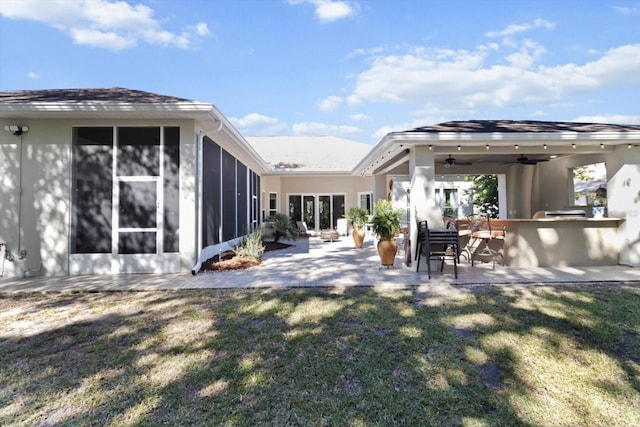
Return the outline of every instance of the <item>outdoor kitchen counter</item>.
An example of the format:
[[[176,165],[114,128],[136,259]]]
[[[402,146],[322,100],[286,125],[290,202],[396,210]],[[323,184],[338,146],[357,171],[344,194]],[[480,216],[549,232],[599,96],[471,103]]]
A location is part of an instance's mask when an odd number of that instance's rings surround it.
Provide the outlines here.
[[[506,230],[505,239],[492,241],[490,245],[501,251],[504,256],[505,265],[513,267],[534,267],[597,266],[618,265],[621,245],[622,241],[618,231],[620,224],[625,220],[618,218],[543,218],[539,219],[515,219],[491,220],[492,230]],[[465,228],[466,221],[462,220],[458,222],[461,230]]]

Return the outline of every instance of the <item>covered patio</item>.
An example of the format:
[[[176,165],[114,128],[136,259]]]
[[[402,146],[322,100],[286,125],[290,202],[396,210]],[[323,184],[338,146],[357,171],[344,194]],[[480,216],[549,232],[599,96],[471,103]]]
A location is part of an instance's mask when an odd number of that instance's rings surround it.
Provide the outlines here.
[[[383,268],[375,248],[375,240],[368,235],[362,249],[355,248],[351,237],[343,237],[333,242],[326,242],[317,237],[297,239],[289,249],[265,253],[265,261],[260,266],[244,270],[208,273],[200,273],[193,277],[190,273],[156,274],[94,275],[17,278],[0,278],[0,293],[27,292],[80,292],[171,290],[200,289],[259,288],[368,287],[392,288],[423,287],[425,291],[439,293],[448,298],[492,286],[514,287],[519,286],[542,286],[550,284],[563,284],[569,286],[576,284],[615,285],[640,282],[640,269],[623,266],[565,267],[546,268],[540,267],[521,268],[501,267],[492,268],[491,264],[476,264],[473,268],[469,262],[462,262],[458,268],[458,278],[454,279],[452,266],[446,265],[442,274],[436,269],[430,281],[425,271],[416,272],[414,267],[404,265],[402,261],[402,241],[393,268]]]
[[[450,122],[387,134],[351,172],[355,174],[374,176],[374,199],[389,198],[399,206],[407,206],[407,220],[412,241],[416,239],[416,215],[429,206],[437,205],[436,194],[438,183],[446,177],[491,174],[498,175],[500,217],[507,231],[504,247],[506,264],[516,267],[583,267],[595,265],[617,265],[640,266],[640,125],[625,125],[553,122],[495,120]],[[573,208],[573,168],[596,163],[606,164],[607,218],[591,218],[590,212],[585,212],[585,218],[532,218],[536,212],[561,211]]]

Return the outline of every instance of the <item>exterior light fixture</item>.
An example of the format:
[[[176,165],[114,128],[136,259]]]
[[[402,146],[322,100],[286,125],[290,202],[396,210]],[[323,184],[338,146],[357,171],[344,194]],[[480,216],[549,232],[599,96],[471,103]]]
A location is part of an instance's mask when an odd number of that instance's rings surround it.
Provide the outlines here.
[[[430,151],[433,150],[433,146],[431,145],[429,145],[428,148]]]
[[[601,150],[602,149],[604,149],[604,145],[602,142],[600,145]]]
[[[543,149],[545,150],[549,149],[548,148],[547,144],[543,144]]]
[[[458,152],[459,151],[461,150],[461,146],[459,144],[457,147]]]
[[[517,150],[519,149],[519,145],[517,144],[513,146],[515,147],[514,148]]]
[[[628,144],[627,148],[630,149],[632,148],[632,144]]]
[[[4,128],[5,131],[12,132],[14,136],[19,136],[23,134],[24,133],[28,132],[29,128],[28,126],[24,125],[5,125]]]
[[[572,144],[572,148],[575,149],[576,148],[576,144],[574,144],[576,143]]]
[[[486,150],[489,150],[490,148],[491,147],[487,144],[485,147]]]

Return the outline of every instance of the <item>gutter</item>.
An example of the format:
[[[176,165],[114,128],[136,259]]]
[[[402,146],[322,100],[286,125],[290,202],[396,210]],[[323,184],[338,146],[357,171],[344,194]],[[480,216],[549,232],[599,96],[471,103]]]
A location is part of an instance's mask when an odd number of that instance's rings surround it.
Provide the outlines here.
[[[217,121],[218,124],[212,128],[207,130],[198,130],[196,138],[196,157],[197,161],[196,168],[196,212],[197,232],[196,239],[197,255],[196,262],[191,271],[193,276],[202,268],[202,238],[203,216],[202,208],[203,204],[203,187],[202,183],[203,177],[203,157],[202,159],[204,137],[210,134],[219,132],[223,129],[224,125],[223,121],[211,114],[207,115],[213,122]]]

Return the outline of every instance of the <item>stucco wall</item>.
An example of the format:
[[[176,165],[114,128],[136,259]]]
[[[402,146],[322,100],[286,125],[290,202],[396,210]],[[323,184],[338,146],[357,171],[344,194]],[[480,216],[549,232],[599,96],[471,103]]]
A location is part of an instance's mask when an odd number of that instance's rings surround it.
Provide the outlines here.
[[[279,212],[288,213],[288,205],[287,196],[290,194],[345,194],[345,209],[347,210],[353,206],[358,206],[358,192],[368,192],[373,190],[373,177],[350,176],[308,176],[280,177],[279,206]],[[265,192],[276,191],[269,188],[264,188]],[[267,180],[270,185],[275,182],[270,178]]]
[[[6,243],[15,259],[14,263],[4,260],[4,276],[20,276],[26,274],[64,275],[69,273],[70,175],[70,160],[72,132],[72,126],[181,126],[180,231],[181,268],[185,271],[189,270],[195,259],[196,218],[195,211],[195,173],[196,167],[194,122],[189,120],[150,120],[146,121],[17,119],[2,122],[2,127],[6,124],[27,124],[30,130],[19,137],[3,131],[0,136],[0,242]],[[21,251],[26,251],[26,257],[20,257]],[[20,174],[22,191],[20,196]]]
[[[14,262],[5,262],[5,275],[9,276],[22,274],[26,270],[39,270],[41,261],[43,271],[50,275],[65,274],[68,266],[69,208],[69,186],[70,138],[71,132],[69,124],[58,121],[34,120],[17,120],[22,124],[28,123],[29,131],[20,136],[15,136],[5,131],[2,135],[2,155],[4,166],[8,173],[3,175],[2,195],[0,201],[2,208],[2,218],[0,222],[0,239],[6,242],[15,258]],[[26,251],[26,257],[20,257],[21,251]],[[18,229],[22,230],[18,237]]]

